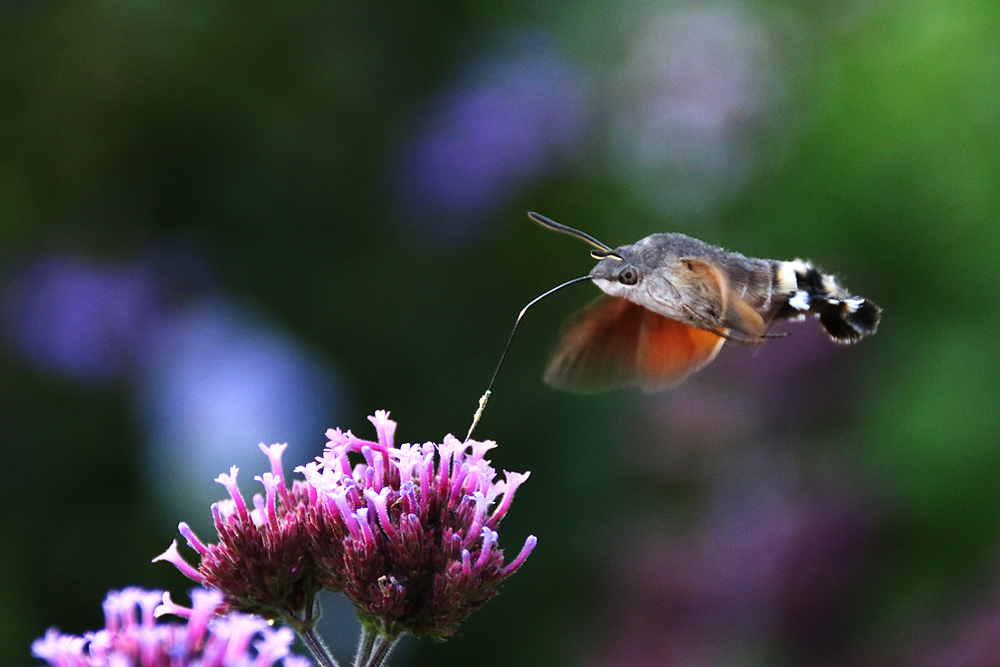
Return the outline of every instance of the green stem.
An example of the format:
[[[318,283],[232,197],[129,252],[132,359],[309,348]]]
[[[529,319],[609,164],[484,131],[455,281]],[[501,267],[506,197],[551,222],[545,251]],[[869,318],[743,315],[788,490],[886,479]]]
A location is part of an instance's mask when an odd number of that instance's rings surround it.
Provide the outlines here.
[[[400,637],[389,638],[384,636],[379,636],[380,641],[376,642],[374,649],[365,667],[382,667],[389,654],[398,642]]]
[[[330,651],[323,641],[314,631],[315,620],[310,609],[305,620],[300,619],[293,614],[287,612],[281,619],[298,634],[320,667],[340,667]]]
[[[362,623],[361,630],[361,635],[359,639],[359,643],[354,663],[354,667],[365,667],[370,659],[374,647],[379,636],[377,632],[372,631],[366,624]]]

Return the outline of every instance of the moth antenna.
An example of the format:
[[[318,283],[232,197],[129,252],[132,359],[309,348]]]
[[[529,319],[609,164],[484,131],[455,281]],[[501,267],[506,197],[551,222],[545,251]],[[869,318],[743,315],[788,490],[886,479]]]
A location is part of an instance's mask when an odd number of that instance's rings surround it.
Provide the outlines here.
[[[598,259],[609,256],[619,257],[612,248],[603,243],[586,233],[554,221],[549,218],[538,213],[529,211],[527,214],[529,218],[550,229],[576,237],[592,245],[600,251],[600,254],[591,253],[594,257]]]
[[[479,399],[479,405],[474,415],[473,420],[466,436],[465,441],[469,440],[475,428],[480,420],[492,391],[493,386],[503,363],[519,324],[528,309],[544,298],[570,285],[591,279],[586,275],[569,280],[547,291],[533,299],[519,312],[511,332],[504,347],[498,363],[490,380],[487,389]]]

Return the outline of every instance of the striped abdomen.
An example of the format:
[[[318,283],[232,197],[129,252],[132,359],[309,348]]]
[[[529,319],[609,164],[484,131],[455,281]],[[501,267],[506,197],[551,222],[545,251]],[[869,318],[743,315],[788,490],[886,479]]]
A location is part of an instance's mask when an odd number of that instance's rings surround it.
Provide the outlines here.
[[[810,263],[802,260],[788,262],[775,262],[773,279],[774,293],[772,297],[777,306],[772,315],[773,319],[797,319],[812,314],[818,315],[822,325],[832,339],[839,343],[853,343],[875,332],[880,320],[881,308],[867,298],[851,295],[838,285],[834,276],[822,272]]]

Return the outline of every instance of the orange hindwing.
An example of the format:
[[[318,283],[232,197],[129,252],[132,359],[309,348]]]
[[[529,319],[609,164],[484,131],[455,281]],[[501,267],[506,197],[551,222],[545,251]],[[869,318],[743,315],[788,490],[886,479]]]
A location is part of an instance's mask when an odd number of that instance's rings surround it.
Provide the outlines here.
[[[602,296],[579,313],[568,325],[547,367],[544,380],[551,386],[579,391],[590,391],[638,384],[648,391],[676,385],[714,359],[724,341],[719,335],[664,317],[620,297]]]

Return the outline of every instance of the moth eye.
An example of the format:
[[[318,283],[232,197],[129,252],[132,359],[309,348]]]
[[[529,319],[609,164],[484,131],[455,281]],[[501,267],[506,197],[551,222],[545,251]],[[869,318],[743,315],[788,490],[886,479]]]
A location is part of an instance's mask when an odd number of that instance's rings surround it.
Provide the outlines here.
[[[639,279],[639,272],[634,268],[629,266],[622,269],[618,276],[619,282],[625,285],[635,285]]]

